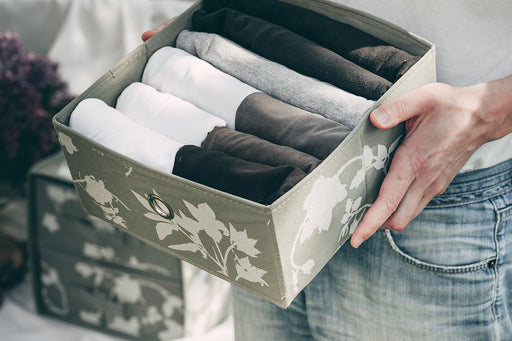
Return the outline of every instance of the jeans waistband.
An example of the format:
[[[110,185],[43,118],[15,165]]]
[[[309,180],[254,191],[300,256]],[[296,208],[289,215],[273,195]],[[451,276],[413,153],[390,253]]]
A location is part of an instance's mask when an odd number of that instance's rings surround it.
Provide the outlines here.
[[[434,198],[428,206],[435,206],[462,203],[484,200],[510,190],[512,190],[512,158],[506,161],[489,168],[462,173],[457,175],[450,184],[444,193]]]

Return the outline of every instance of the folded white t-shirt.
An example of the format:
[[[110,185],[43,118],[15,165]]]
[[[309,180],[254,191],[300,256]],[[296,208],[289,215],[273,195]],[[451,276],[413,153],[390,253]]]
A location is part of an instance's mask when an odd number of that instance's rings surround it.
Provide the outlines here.
[[[116,109],[120,111],[134,121],[143,125],[173,140],[186,144],[200,146],[209,132],[216,127],[225,126],[227,122],[200,109],[192,104],[180,98],[168,93],[162,93],[150,86],[139,82],[130,84],[117,99]]]
[[[172,173],[176,154],[183,144],[172,140],[146,127],[135,122],[119,111],[109,106],[105,102],[91,97],[80,102],[71,115],[69,126],[73,129],[100,144],[112,150],[142,163],[146,165],[167,173]]]
[[[142,78],[142,82],[149,85],[162,92],[170,93],[185,100],[206,111],[224,120],[229,128],[234,129],[236,112],[242,101],[251,94],[260,91],[217,69],[210,64],[180,49],[172,47],[163,47],[153,54],[146,65]]]

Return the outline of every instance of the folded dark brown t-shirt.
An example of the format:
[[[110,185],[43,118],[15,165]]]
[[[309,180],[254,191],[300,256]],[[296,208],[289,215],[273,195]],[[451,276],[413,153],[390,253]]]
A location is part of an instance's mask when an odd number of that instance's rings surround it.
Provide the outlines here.
[[[284,27],[333,51],[353,62],[379,75],[392,82],[397,80],[413,65],[421,58],[395,47],[365,32],[350,25],[341,23],[326,16],[295,5],[275,0],[203,0],[203,9],[207,12],[213,12],[225,7],[231,8],[250,15],[255,16]]]
[[[392,84],[381,76],[375,74],[328,49],[287,29],[256,17],[244,14],[229,8],[224,8],[211,13],[204,11],[196,11],[193,16],[193,25],[195,30],[218,34],[266,58],[290,68],[302,74],[331,84],[354,94],[373,100],[380,98]]]
[[[272,166],[278,166],[287,165],[296,167],[303,170],[305,173],[309,173],[320,164],[320,160],[310,155],[287,146],[281,146],[255,136],[230,129],[226,127],[217,127],[210,132],[202,143],[202,147],[211,150],[223,152],[229,155],[249,161],[260,163]]]
[[[173,174],[225,192],[263,204],[270,204],[280,197],[307,175],[302,170],[291,166],[281,166],[275,167],[244,160],[219,152],[191,145],[185,145],[176,153]]]

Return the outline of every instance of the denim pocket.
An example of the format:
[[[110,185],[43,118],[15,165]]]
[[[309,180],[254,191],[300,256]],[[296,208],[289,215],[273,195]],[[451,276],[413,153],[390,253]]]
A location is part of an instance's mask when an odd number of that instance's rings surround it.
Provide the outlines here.
[[[494,265],[497,255],[496,228],[496,217],[492,203],[487,201],[448,207],[428,207],[401,232],[387,230],[383,231],[384,236],[395,253],[410,263],[424,269],[446,273],[463,273],[481,270]]]

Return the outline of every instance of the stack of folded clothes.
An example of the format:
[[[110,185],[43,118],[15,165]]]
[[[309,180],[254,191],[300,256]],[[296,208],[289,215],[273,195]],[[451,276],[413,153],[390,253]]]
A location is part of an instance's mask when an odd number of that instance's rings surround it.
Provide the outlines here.
[[[86,99],[77,106],[69,120],[72,128],[113,150],[154,168],[263,204],[270,204],[294,186],[324,160],[346,137],[362,118],[369,107],[389,89],[420,57],[411,55],[355,28],[293,5],[275,0],[204,0],[202,9],[194,13],[192,30],[183,30],[176,40],[176,47],[163,47],[152,55],[145,68],[141,82],[129,85],[119,97],[115,109],[97,99]]]

